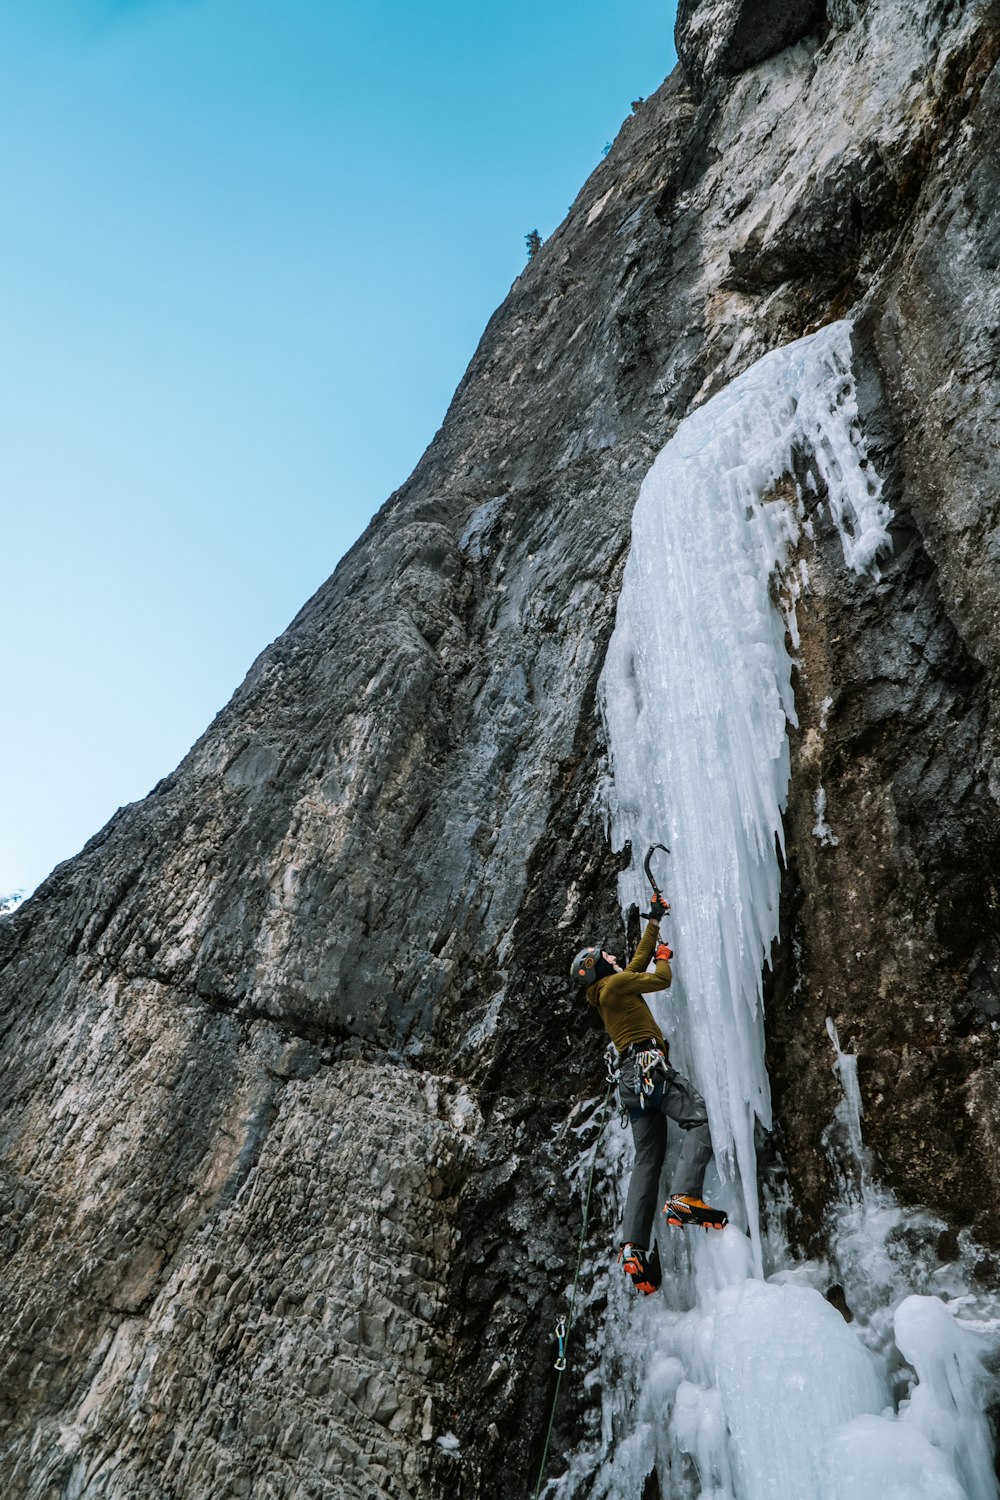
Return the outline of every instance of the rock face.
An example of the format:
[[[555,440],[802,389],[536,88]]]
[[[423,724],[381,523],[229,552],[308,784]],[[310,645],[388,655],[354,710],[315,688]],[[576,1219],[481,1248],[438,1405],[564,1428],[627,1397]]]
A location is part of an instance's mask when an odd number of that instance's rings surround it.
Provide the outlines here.
[[[692,87],[700,93],[716,78],[736,74],[792,45],[820,28],[826,19],[826,8],[821,0],[740,0],[680,0],[677,9],[677,51],[681,66]]]
[[[532,1494],[553,1392],[551,1329],[573,1275],[583,1185],[574,1165],[594,1141],[603,1089],[600,1043],[563,978],[576,941],[620,922],[601,808],[603,745],[594,702],[640,479],[680,419],[763,353],[837,316],[855,318],[869,446],[896,510],[896,552],[879,581],[846,579],[818,523],[801,625],[782,942],[769,988],[768,1039],[778,1134],[805,1242],[818,1232],[829,1195],[821,1143],[835,1101],[825,1017],[857,1048],[868,1135],[887,1185],[1000,1248],[997,868],[1000,458],[998,454],[1000,18],[992,3],[716,0],[681,8],[678,71],[637,112],[492,320],[441,429],[416,470],[170,778],[116,819],[0,927],[2,1205],[2,1451],[8,1494],[25,1497],[506,1496]],[[586,1431],[594,1402],[571,1363],[557,1408],[555,1451]],[[613,1184],[602,1183],[591,1210],[589,1248],[600,1267],[616,1232]],[[601,1315],[599,1274],[585,1316]]]

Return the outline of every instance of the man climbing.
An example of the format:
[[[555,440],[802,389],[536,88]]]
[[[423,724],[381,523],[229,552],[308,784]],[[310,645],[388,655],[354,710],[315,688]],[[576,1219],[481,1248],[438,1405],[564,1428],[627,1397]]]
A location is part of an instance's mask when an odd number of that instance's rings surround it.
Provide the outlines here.
[[[655,887],[645,931],[631,961],[623,969],[616,958],[596,945],[582,949],[573,959],[570,976],[587,990],[587,1001],[597,1009],[612,1042],[616,1062],[620,1104],[630,1119],[635,1149],[635,1161],[624,1211],[621,1258],[625,1272],[642,1293],[653,1293],[662,1282],[657,1246],[649,1249],[659,1181],[667,1144],[667,1118],[677,1121],[686,1134],[664,1209],[669,1224],[681,1227],[691,1224],[720,1230],[727,1222],[726,1214],[705,1204],[700,1196],[712,1148],[705,1103],[690,1082],[669,1065],[667,1044],[642,995],[668,988],[671,983],[671,948],[659,940],[659,923],[670,907]],[[655,956],[655,972],[646,972]]]

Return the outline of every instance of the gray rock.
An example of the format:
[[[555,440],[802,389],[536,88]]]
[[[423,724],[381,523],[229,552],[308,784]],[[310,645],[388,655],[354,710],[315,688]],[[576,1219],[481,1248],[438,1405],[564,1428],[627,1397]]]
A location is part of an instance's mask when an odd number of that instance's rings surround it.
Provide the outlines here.
[[[717,77],[739,73],[761,62],[813,32],[818,32],[826,17],[827,6],[823,0],[678,0],[675,42],[680,65],[693,88],[700,92]],[[855,18],[853,14],[843,15],[841,6],[835,24],[843,26]]]
[[[810,6],[703,5],[683,11],[681,49],[698,93],[679,71],[633,117],[495,315],[429,451],[326,583],[267,652],[174,774],[116,818],[0,926],[2,1459],[9,1494],[23,1497],[506,1496],[533,1491],[554,1386],[552,1329],[573,1275],[582,1204],[571,1170],[594,1140],[602,1042],[566,985],[565,962],[581,934],[616,930],[613,853],[598,810],[605,755],[594,703],[640,480],[682,417],[768,350],[846,312],[856,317],[866,433],[897,508],[897,554],[880,581],[844,580],[832,535],[818,522],[802,631],[782,943],[768,1000],[768,1042],[782,1153],[807,1241],[821,1223],[830,1193],[818,1148],[834,1107],[826,1015],[857,1045],[866,1126],[888,1186],[998,1245],[997,1188],[997,577],[997,22],[992,6],[839,2],[820,28]],[[614,1183],[597,1183],[577,1348],[597,1326],[615,1229]],[[552,1438],[555,1454],[594,1430],[594,1400],[571,1356]],[[837,845],[813,837],[818,786]]]

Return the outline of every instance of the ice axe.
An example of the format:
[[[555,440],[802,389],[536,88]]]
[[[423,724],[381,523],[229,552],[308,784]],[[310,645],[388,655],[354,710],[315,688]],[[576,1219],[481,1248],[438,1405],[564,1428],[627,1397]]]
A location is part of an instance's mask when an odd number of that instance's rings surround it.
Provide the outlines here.
[[[666,912],[669,912],[669,903],[663,895],[652,872],[652,858],[655,851],[659,849],[668,855],[670,852],[669,848],[662,844],[651,844],[648,849],[644,858],[643,867],[653,893],[653,898],[662,902]],[[652,912],[643,914],[648,920],[653,916]]]

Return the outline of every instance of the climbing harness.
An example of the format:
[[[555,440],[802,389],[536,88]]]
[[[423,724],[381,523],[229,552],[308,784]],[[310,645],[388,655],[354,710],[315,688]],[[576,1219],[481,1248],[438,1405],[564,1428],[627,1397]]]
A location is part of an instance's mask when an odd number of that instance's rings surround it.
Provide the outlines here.
[[[629,1112],[622,1101],[621,1092],[620,1059],[614,1043],[609,1042],[605,1050],[605,1062],[608,1081],[609,1093],[614,1089],[619,1115],[619,1122],[623,1130],[629,1126]]]
[[[673,1074],[666,1057],[658,1047],[651,1046],[628,1056],[627,1061],[634,1070],[635,1084],[634,1091],[639,1097],[639,1108],[645,1110],[648,1102],[656,1107],[653,1097],[658,1087]],[[623,1129],[628,1128],[633,1112],[624,1102],[622,1096],[622,1062],[625,1054],[619,1054],[613,1043],[609,1043],[605,1051],[605,1060],[609,1085],[616,1090],[620,1122]]]
[[[666,1061],[661,1051],[653,1046],[634,1055],[634,1061],[641,1109],[645,1109],[647,1102],[665,1075]]]
[[[589,1217],[590,1206],[598,1153],[609,1101],[615,1083],[610,1077],[599,1115],[598,1128],[590,1163],[576,1264],[572,1286],[568,1313],[560,1317],[556,1326],[556,1334],[558,1351],[555,1366],[557,1372],[546,1437],[533,1500],[538,1500],[542,1488],[563,1374],[567,1366],[566,1350],[573,1323],[578,1286]]]

